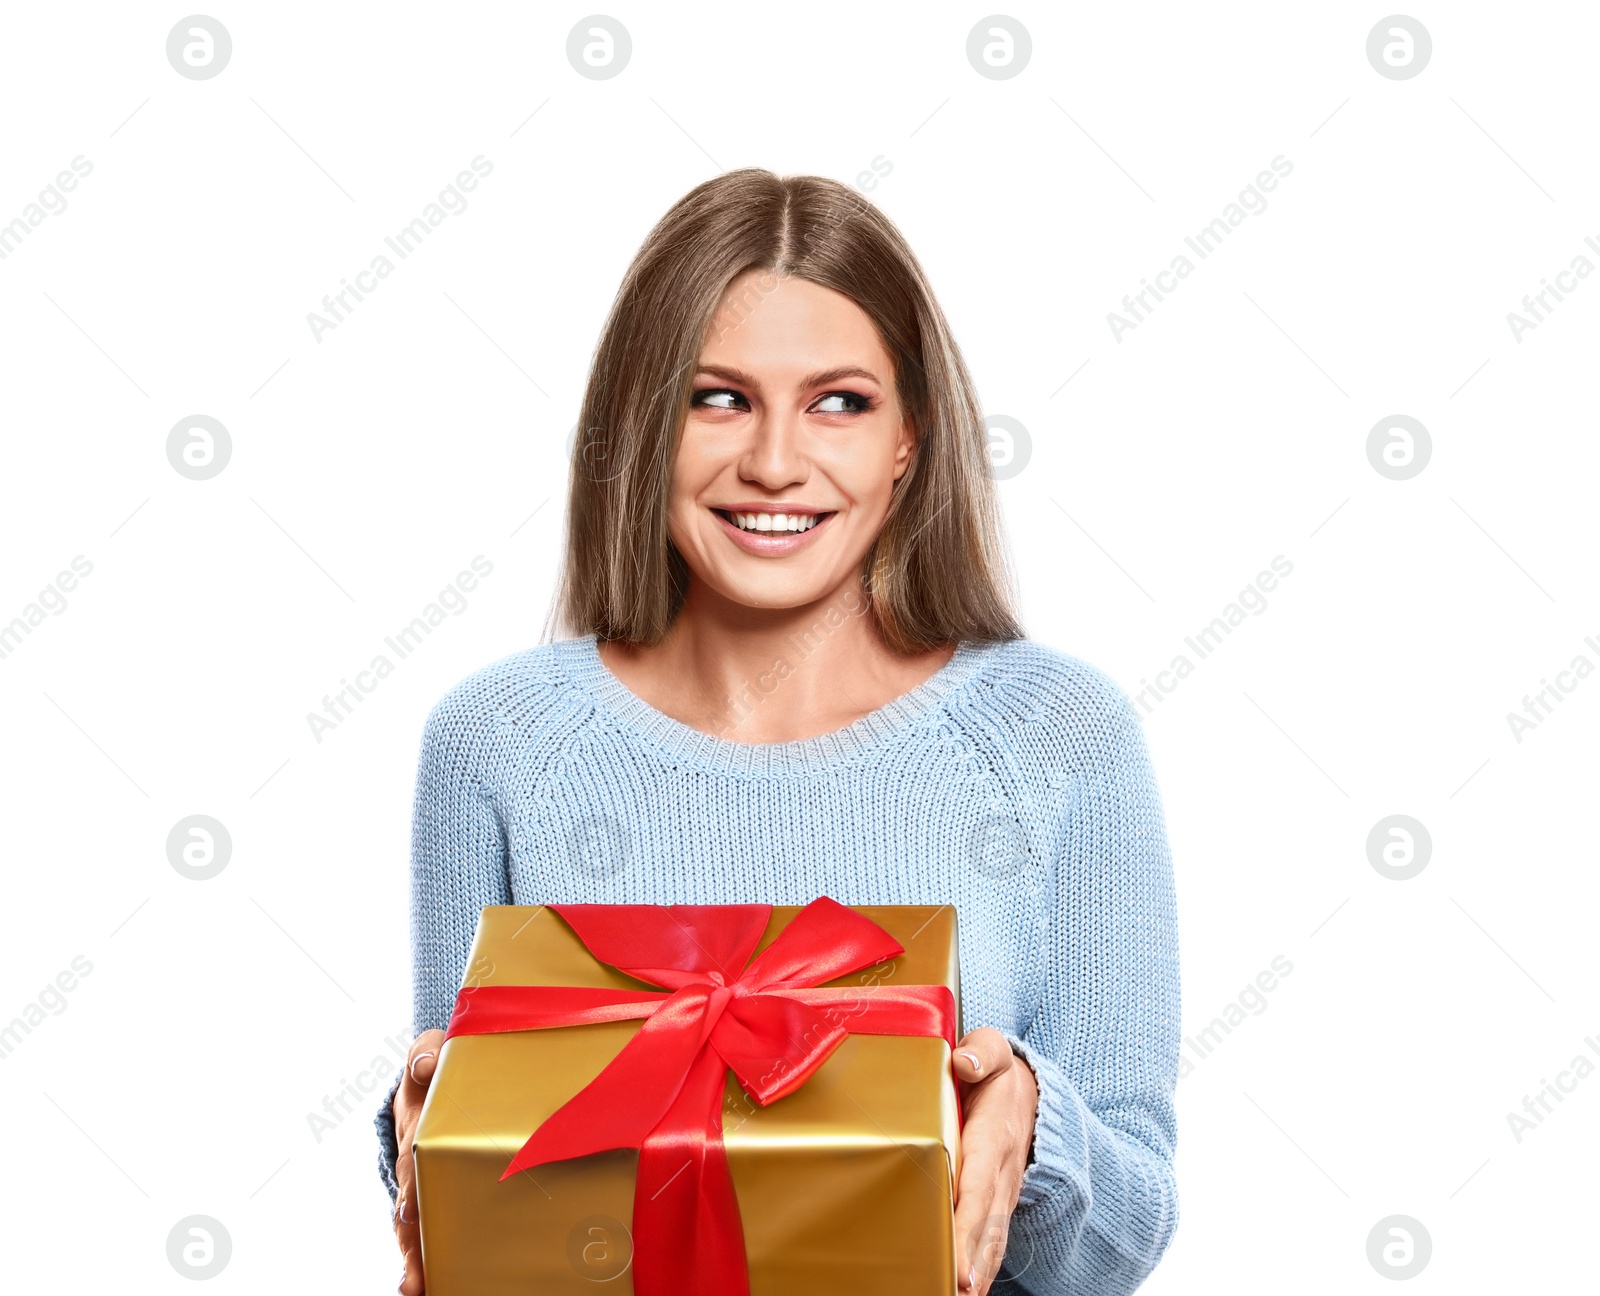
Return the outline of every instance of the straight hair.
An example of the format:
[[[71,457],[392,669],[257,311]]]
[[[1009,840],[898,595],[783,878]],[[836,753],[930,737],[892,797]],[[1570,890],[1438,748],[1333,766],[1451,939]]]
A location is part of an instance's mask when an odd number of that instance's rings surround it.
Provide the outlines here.
[[[869,315],[894,363],[896,395],[916,434],[912,460],[894,488],[885,521],[862,563],[862,585],[880,631],[890,648],[907,654],[968,640],[994,642],[1021,638],[998,519],[987,431],[975,388],[927,279],[905,239],[884,214],[858,192],[833,179],[743,167],[702,183],[674,204],[647,236],[624,276],[593,357],[574,443],[569,482],[566,550],[555,608],[564,631],[649,646],[661,642],[683,603],[689,570],[668,536],[669,484],[703,342],[731,282],[749,270],[766,271],[717,317],[733,326],[784,278],[798,277],[843,294]]]

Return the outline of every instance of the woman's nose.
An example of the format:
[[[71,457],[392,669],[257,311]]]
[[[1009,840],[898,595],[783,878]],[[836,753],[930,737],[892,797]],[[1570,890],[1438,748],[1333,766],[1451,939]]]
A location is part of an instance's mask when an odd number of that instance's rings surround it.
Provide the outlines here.
[[[794,413],[768,410],[764,412],[753,430],[753,438],[740,464],[741,476],[770,490],[778,490],[805,480],[808,470],[801,443],[802,435],[799,416]]]

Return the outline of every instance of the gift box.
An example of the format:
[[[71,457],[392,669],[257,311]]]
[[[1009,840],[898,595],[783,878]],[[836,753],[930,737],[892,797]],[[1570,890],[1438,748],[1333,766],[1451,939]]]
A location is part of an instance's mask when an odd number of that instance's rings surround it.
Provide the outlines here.
[[[952,906],[844,906],[823,897],[806,906],[557,905],[484,907],[414,1143],[423,1264],[429,1296],[636,1292],[643,1296],[814,1296],[818,1291],[871,1292],[878,1296],[947,1296],[955,1290],[953,1212],[962,1119],[950,1052],[961,1032],[957,916]]]

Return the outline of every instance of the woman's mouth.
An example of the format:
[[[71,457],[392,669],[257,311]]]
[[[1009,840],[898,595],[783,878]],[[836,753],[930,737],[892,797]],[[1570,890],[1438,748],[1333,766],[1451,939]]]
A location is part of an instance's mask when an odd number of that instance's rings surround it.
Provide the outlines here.
[[[786,554],[810,542],[813,537],[836,514],[825,511],[791,511],[712,508],[724,530],[738,546],[748,552],[767,555]]]

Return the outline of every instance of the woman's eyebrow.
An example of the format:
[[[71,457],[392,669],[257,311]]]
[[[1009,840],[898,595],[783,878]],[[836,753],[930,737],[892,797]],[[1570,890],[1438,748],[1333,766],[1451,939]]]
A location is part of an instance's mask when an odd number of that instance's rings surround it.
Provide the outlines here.
[[[858,366],[845,365],[815,372],[802,378],[800,387],[808,388],[839,381],[846,378],[864,378],[881,386],[880,380],[871,372]],[[696,371],[697,375],[707,375],[720,378],[749,388],[760,389],[760,384],[755,378],[737,369],[714,365],[700,365]]]

